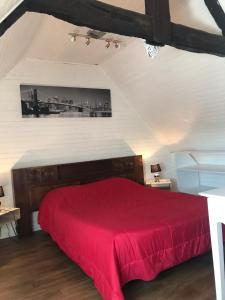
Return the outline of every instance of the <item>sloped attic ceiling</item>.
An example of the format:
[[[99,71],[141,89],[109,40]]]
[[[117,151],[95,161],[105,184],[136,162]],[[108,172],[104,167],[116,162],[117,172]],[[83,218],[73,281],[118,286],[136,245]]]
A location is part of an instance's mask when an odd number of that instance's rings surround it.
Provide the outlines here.
[[[44,18],[42,15],[36,14],[30,14],[32,13],[24,15],[20,20],[16,21],[18,22],[7,31],[5,35],[0,38],[0,79],[4,77],[22,58],[24,58],[35,36],[39,29]]]
[[[172,21],[175,23],[181,24],[202,30],[212,33],[217,34],[221,34],[221,32],[210,13],[205,4],[203,0],[170,0],[171,13]],[[219,1],[225,12],[225,0],[221,0]]]
[[[172,21],[176,23],[181,23],[185,25],[197,28],[202,30],[206,30],[212,33],[220,33],[219,27],[215,26],[215,23],[207,9],[205,5],[203,0],[195,1],[197,0],[170,0],[171,13],[172,17]],[[141,13],[145,13],[145,0],[101,0],[101,2],[117,6],[123,8],[132,10]],[[21,3],[24,1],[22,0],[1,0],[0,7],[0,22],[13,10]],[[225,0],[220,0],[221,6],[225,9]]]
[[[98,61],[107,73],[121,89],[131,104],[154,133],[163,144],[172,146],[174,151],[175,145],[184,149],[197,148],[224,148],[225,112],[225,103],[224,99],[225,91],[224,83],[225,73],[225,59],[204,55],[198,55],[181,51],[168,47],[163,48],[158,56],[153,61],[147,57],[141,40],[135,40],[127,43],[126,47],[105,60],[100,54]],[[0,42],[0,49],[4,45],[6,55],[0,57],[0,64],[8,60],[10,56],[18,52],[9,50],[22,49],[26,40],[26,46],[23,50],[23,57],[27,57],[72,62],[84,62],[81,53],[76,52],[67,37],[67,29],[74,30],[73,26],[48,16],[43,18],[37,14],[27,13],[20,21],[27,30],[34,30],[33,41],[25,35],[21,30],[19,36],[15,30],[19,30],[19,22],[12,27],[4,38],[9,34],[15,42],[11,47],[9,43]],[[171,0],[172,21],[182,22],[187,25],[219,34],[219,30],[204,4],[204,0]],[[104,2],[132,9],[142,12],[144,8],[144,0],[105,0]],[[93,47],[87,54],[94,56],[97,48]],[[34,27],[34,19],[41,18]],[[225,5],[225,0],[220,0],[221,4]],[[55,27],[58,34],[56,36]],[[19,43],[22,38],[23,43]],[[71,47],[68,51],[67,47]]]
[[[88,27],[105,32],[110,32],[123,35],[145,39],[148,44],[158,45],[162,46],[167,45],[183,50],[200,53],[206,53],[225,57],[225,37],[222,35],[214,34],[184,25],[172,22],[170,10],[169,0],[145,0],[145,13],[140,13],[112,5],[107,4],[106,2],[94,0],[80,1],[82,0],[56,0],[58,1],[50,0],[46,1],[42,0],[24,0],[0,25],[0,35],[4,34],[12,24],[27,12],[33,12],[51,15],[57,18],[75,25]],[[219,1],[209,0],[204,0],[204,2],[221,31],[225,34],[225,14]]]
[[[95,43],[95,51],[90,56],[90,51],[82,45],[80,40],[75,46],[69,42],[68,33],[75,31],[81,33],[87,33],[87,28],[76,27],[68,23],[46,15],[42,15],[35,13],[25,13],[0,39],[0,79],[4,77],[20,60],[26,57],[47,60],[60,61],[72,63],[98,64],[114,55],[114,51],[110,48],[107,52],[102,45]],[[20,0],[0,0],[0,22],[14,9],[23,1]],[[136,10],[142,9],[143,5],[140,6],[141,0],[128,1],[112,0],[106,2],[110,4],[114,4],[119,6]],[[124,37],[119,37],[118,39],[124,42],[120,45],[124,48],[129,40]]]
[[[26,55],[29,58],[54,61],[58,61],[68,63],[75,63],[97,65],[110,58],[118,52],[123,50],[130,43],[135,39],[113,34],[105,34],[103,38],[106,38],[120,41],[120,49],[116,49],[112,46],[108,49],[105,48],[105,42],[103,41],[92,39],[89,48],[85,44],[85,39],[78,37],[74,43],[71,42],[71,37],[67,34],[73,32],[86,35],[90,28],[74,26],[50,16],[45,16],[42,25],[39,29],[35,39],[34,39],[27,52]]]
[[[175,23],[181,24],[202,30],[209,31],[207,32],[218,34],[221,32],[209,12],[203,0],[169,0],[170,4],[172,21]],[[101,2],[103,2],[114,5],[120,7],[129,9],[141,13],[145,13],[145,0],[105,0]],[[220,3],[225,12],[225,0],[220,0]]]
[[[164,47],[154,59],[149,59],[140,40],[134,40],[136,41],[112,58],[105,62],[102,66],[105,71],[126,96],[130,103],[138,113],[155,135],[162,145],[172,151],[178,150],[197,149],[225,149],[224,133],[225,129],[225,87],[224,83],[225,75],[225,59],[204,54],[200,55],[174,49],[170,47]]]
[[[107,51],[97,42],[93,50],[90,56],[90,51],[79,42],[76,46],[71,44],[68,39],[68,32],[77,31],[84,33],[88,30],[86,29],[74,26],[66,22],[61,21],[55,18],[44,15],[40,15],[36,13],[26,13],[23,17],[18,20],[6,33],[0,40],[0,78],[4,76],[19,60],[25,57],[34,58],[72,63],[99,64],[112,57],[116,52],[110,49]],[[181,23],[214,33],[221,33],[212,17],[204,4],[204,0],[170,0],[171,12],[173,22]],[[145,0],[104,0],[102,2],[142,13],[145,11]],[[6,15],[22,1],[16,0],[5,0],[1,2],[0,10],[1,16]],[[119,37],[123,41],[122,48],[126,47],[132,40],[131,38]],[[225,0],[220,0],[221,4],[225,6]]]

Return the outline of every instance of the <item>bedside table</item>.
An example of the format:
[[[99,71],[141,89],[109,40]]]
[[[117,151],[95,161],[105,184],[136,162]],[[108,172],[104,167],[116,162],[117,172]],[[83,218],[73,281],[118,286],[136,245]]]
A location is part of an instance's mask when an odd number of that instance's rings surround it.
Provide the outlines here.
[[[9,230],[8,224],[10,224],[12,229],[16,236],[17,234],[16,229],[13,223],[20,219],[20,209],[18,208],[8,208],[0,206],[0,236],[1,234],[1,229],[5,224]]]
[[[171,180],[169,179],[160,179],[160,181],[158,182],[153,181],[155,180],[150,180],[146,182],[146,186],[148,187],[157,188],[165,190],[171,190],[172,184]]]

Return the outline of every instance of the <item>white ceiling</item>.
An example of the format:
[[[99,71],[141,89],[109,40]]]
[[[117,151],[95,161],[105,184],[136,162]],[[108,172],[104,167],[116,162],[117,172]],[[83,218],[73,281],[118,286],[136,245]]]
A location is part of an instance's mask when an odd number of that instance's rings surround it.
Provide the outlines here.
[[[185,25],[215,33],[220,33],[220,30],[219,30],[205,5],[204,0],[169,0],[170,4],[172,21],[175,23],[179,23]],[[145,13],[145,0],[105,0],[101,2],[103,2],[125,8],[136,11],[141,13]],[[219,2],[225,10],[225,0],[220,0]]]
[[[155,59],[149,59],[140,40],[136,40],[132,45],[128,46],[125,50],[109,60],[102,65],[104,70],[126,96],[130,104],[146,123],[160,142],[165,145],[182,145],[182,149],[193,149],[193,145],[198,149],[210,147],[215,149],[221,146],[224,150],[225,110],[225,100],[224,102],[225,88],[224,82],[225,74],[225,59],[215,56],[204,54],[199,54],[182,51],[167,46],[161,49],[158,55]],[[120,66],[118,69],[114,66]]]
[[[180,23],[191,26],[194,26],[201,29],[207,29],[213,32],[218,31],[216,28],[215,23],[208,12],[203,0],[170,0],[171,12],[172,18],[174,22]],[[145,0],[101,0],[101,1],[109,4],[143,13],[145,12]],[[0,21],[14,8],[24,0],[0,0]],[[225,0],[220,0],[220,3],[225,10]]]
[[[204,2],[204,0],[170,0],[171,14],[172,20],[173,22],[196,28],[203,30],[205,30],[212,33],[221,33],[214,20],[208,10]],[[225,11],[225,0],[219,0],[220,3],[224,8]]]
[[[50,16],[45,16],[42,25],[39,29],[36,37],[27,52],[27,57],[31,58],[35,58],[39,59],[74,63],[93,64],[99,64],[104,61],[108,59],[114,55],[132,41],[132,39],[125,37],[112,34],[108,34],[103,37],[113,38],[113,39],[121,41],[121,49],[116,49],[112,46],[108,49],[106,49],[104,41],[96,40],[91,39],[91,44],[87,47],[85,43],[86,39],[78,37],[76,42],[72,43],[68,34],[68,33],[73,32],[82,34],[86,34],[89,29],[84,27],[78,27],[62,21]]]
[[[155,60],[149,59],[140,40],[122,37],[123,47],[119,52],[115,50],[106,50],[101,41],[93,43],[91,47],[85,47],[83,41],[73,44],[69,41],[68,33],[74,30],[84,33],[87,29],[77,27],[48,16],[26,13],[0,40],[0,77],[4,75],[23,58],[37,58],[45,60],[63,61],[70,63],[77,63],[100,64],[104,70],[122,90],[129,100],[129,104],[138,112],[149,128],[153,131],[156,138],[164,145],[181,144],[184,149],[192,148],[193,144],[199,148],[203,147],[213,140],[213,144],[224,145],[224,131],[225,127],[224,118],[225,105],[224,96],[225,60],[214,56],[195,54],[164,46]],[[220,32],[202,0],[170,0],[172,21],[216,33]],[[144,13],[144,0],[105,0],[104,2]],[[225,8],[225,0],[219,1]],[[220,133],[218,138],[216,134],[219,127]]]
[[[35,38],[36,34],[38,31],[42,23],[44,17],[38,14],[32,15],[34,14],[25,14],[22,18],[18,20],[16,24],[9,29],[0,39],[0,80],[4,76],[14,67],[15,67],[18,62],[25,57],[27,51]]]
[[[68,33],[74,31],[81,33],[86,33],[88,29],[74,26],[68,23],[61,21],[49,16],[45,16],[44,21],[41,26],[36,37],[27,53],[28,58],[36,58],[44,60],[62,61],[65,62],[89,64],[100,64],[109,59],[113,56],[118,53],[118,50],[111,48],[106,50],[104,42],[100,41],[93,41],[90,47],[86,47],[83,39],[79,39],[75,44],[71,43],[68,37]],[[203,0],[170,0],[172,18],[174,22],[179,23],[214,32],[218,33],[220,32],[205,5]],[[106,3],[133,10],[143,13],[145,9],[144,0],[105,0]],[[132,42],[133,38],[119,37],[111,34],[107,35],[123,41],[122,48]]]
[[[32,13],[26,13],[21,19],[17,21],[0,40],[0,77],[4,75],[7,71],[21,59],[26,57],[44,60],[60,61],[70,63],[96,64],[100,64],[109,59],[121,51],[135,39],[110,35],[122,41],[122,46],[120,50],[112,49],[106,49],[103,41],[93,41],[90,47],[84,46],[84,40],[80,39],[74,44],[69,41],[68,32],[76,31],[82,33],[86,32],[87,28],[77,27],[49,16]],[[220,32],[205,5],[203,0],[170,0],[172,21],[216,33]],[[144,0],[104,0],[103,2],[143,13],[145,10]],[[20,0],[0,0],[0,17],[15,5]],[[225,6],[225,0],[220,0],[220,3]],[[3,69],[2,65],[6,66]]]
[[[146,12],[145,11],[145,0],[103,0],[105,1],[100,1],[102,2],[113,5],[127,9],[135,11],[142,13]]]

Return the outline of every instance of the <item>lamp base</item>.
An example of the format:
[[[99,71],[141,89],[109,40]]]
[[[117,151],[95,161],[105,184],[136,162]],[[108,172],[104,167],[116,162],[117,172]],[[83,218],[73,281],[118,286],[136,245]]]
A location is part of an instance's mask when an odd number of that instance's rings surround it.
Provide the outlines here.
[[[154,181],[156,182],[160,182],[160,174],[156,173],[154,175]]]

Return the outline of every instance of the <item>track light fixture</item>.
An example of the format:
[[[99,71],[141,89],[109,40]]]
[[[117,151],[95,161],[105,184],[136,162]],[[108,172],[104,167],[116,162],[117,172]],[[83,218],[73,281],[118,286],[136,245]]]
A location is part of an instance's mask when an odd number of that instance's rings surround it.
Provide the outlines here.
[[[121,48],[120,47],[120,42],[116,40],[115,42],[114,40],[114,47],[117,49]]]
[[[72,43],[76,42],[77,36],[75,33],[73,34],[71,34],[71,41]]]
[[[106,46],[105,46],[107,49],[110,48],[111,44],[111,41],[110,40],[106,40]]]
[[[75,43],[77,40],[77,38],[84,38],[86,40],[85,43],[86,46],[90,46],[91,42],[91,39],[103,41],[106,43],[105,46],[106,49],[108,49],[113,45],[115,49],[119,49],[121,45],[121,41],[112,39],[106,38],[101,37],[101,38],[91,36],[87,34],[81,34],[73,32],[74,33],[69,33],[70,39],[72,43]]]

